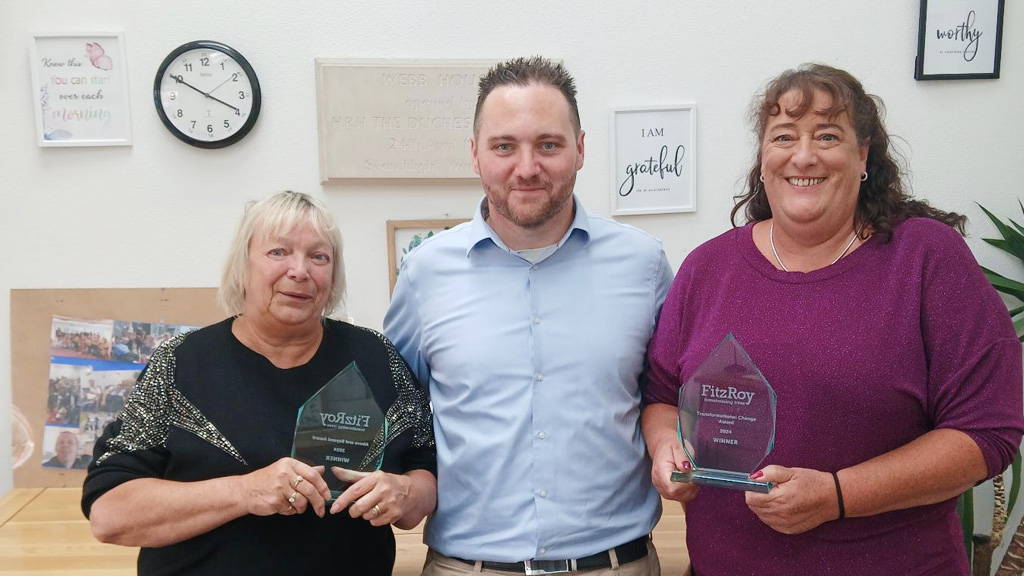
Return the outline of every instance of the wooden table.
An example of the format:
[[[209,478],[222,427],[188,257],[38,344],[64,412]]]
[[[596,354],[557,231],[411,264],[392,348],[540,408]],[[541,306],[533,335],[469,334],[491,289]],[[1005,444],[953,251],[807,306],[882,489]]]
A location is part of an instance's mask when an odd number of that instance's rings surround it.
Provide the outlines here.
[[[29,489],[15,489],[0,498],[0,574],[26,576],[127,576],[135,574],[138,549],[99,543],[92,537],[87,520],[82,516],[79,505],[81,488]],[[685,549],[685,523],[678,503],[665,502],[665,512],[654,533],[664,576],[679,576],[689,564]],[[420,572],[427,549],[422,543],[422,525],[408,531],[396,530],[397,556],[394,574],[398,576],[417,576]]]

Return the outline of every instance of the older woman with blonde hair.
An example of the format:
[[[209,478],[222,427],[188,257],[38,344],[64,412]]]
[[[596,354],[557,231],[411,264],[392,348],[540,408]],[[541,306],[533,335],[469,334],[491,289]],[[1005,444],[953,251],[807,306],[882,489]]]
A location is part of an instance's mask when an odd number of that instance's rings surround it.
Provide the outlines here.
[[[412,528],[436,505],[435,458],[430,411],[425,392],[387,339],[377,332],[327,318],[340,302],[345,288],[340,234],[325,205],[304,194],[282,191],[248,207],[229,254],[218,299],[232,317],[213,325],[166,341],[157,348],[121,413],[99,439],[84,487],[82,507],[98,540],[140,547],[139,575],[252,573],[305,575],[390,574],[396,552],[390,524]],[[314,467],[290,456],[298,408],[352,362],[359,368],[388,423],[381,431],[385,447],[380,471],[356,476],[336,468],[331,472],[353,483],[333,504],[322,466]]]
[[[642,426],[653,463],[652,481],[664,497],[686,502],[687,544],[694,571],[701,576],[822,574],[905,575],[969,574],[956,506],[958,494],[1007,468],[1023,435],[1021,349],[1005,306],[985,278],[961,236],[964,218],[908,197],[882,121],[881,102],[848,73],[825,65],[808,65],[775,77],[755,102],[753,116],[759,146],[746,189],[732,214],[743,214],[746,222],[694,250],[679,269],[649,348]],[[671,470],[691,468],[676,432],[677,392],[720,341],[731,332],[778,394],[775,448],[751,478],[775,483],[767,495],[670,482]]]

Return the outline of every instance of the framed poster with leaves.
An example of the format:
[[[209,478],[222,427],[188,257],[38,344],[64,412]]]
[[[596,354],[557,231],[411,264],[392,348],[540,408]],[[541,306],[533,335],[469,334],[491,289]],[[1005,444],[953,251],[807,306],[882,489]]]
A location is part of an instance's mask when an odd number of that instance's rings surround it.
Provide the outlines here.
[[[425,220],[387,220],[388,251],[390,283],[390,292],[393,292],[398,276],[402,258],[425,240],[436,234],[462,223],[470,221],[467,219],[429,219]]]

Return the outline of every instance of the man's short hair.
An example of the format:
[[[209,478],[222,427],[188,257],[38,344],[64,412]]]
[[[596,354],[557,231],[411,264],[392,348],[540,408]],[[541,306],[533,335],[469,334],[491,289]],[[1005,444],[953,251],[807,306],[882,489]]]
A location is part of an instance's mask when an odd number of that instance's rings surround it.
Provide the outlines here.
[[[60,438],[66,435],[68,435],[73,438],[77,448],[79,445],[79,440],[77,434],[73,432],[67,431],[63,431],[58,434],[57,441],[58,443]]]
[[[479,118],[483,104],[489,94],[496,88],[503,86],[526,86],[532,83],[554,87],[560,91],[567,100],[570,110],[570,119],[576,136],[580,134],[581,126],[577,103],[575,82],[563,65],[540,56],[534,56],[529,58],[522,57],[502,62],[491,68],[480,80],[473,127],[475,136],[479,133]]]

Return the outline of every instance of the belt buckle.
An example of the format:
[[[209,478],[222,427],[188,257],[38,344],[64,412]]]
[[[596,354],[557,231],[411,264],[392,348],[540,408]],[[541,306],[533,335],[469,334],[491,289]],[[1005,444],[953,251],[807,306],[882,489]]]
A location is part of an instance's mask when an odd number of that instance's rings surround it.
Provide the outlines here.
[[[575,569],[575,561],[565,560],[524,560],[525,572],[526,576],[539,576],[549,574],[554,574],[567,573]]]

